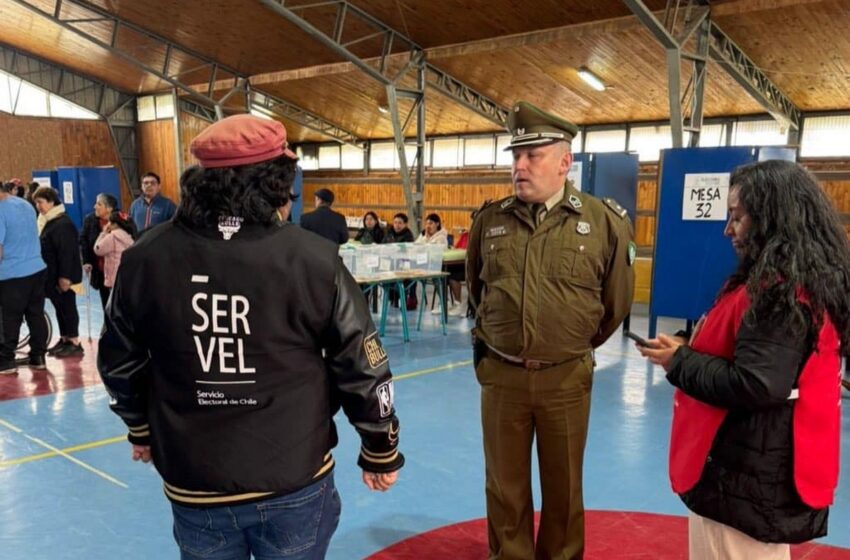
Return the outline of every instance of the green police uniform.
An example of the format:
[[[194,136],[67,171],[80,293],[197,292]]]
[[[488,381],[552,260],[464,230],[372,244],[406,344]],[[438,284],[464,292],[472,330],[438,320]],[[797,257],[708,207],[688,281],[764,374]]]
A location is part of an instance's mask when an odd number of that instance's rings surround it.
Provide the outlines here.
[[[476,310],[476,374],[482,387],[482,417],[486,466],[488,524],[491,559],[581,559],[584,546],[582,491],[582,462],[588,422],[592,376],[592,349],[599,346],[615,331],[630,310],[634,286],[632,228],[625,211],[611,199],[603,201],[578,191],[568,181],[563,191],[547,202],[544,219],[537,218],[529,205],[512,196],[488,205],[477,215],[470,232],[467,254],[467,275],[470,302]],[[512,147],[570,140],[574,133],[560,120],[522,104],[510,127],[514,134]],[[533,541],[533,510],[531,496],[531,446],[536,434],[544,505],[536,547]],[[536,119],[543,122],[538,128],[530,122]],[[566,138],[553,135],[566,131]]]

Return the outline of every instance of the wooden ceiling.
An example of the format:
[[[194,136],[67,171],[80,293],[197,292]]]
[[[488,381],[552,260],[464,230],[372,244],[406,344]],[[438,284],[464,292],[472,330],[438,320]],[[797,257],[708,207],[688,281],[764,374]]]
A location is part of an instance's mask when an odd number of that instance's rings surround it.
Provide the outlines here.
[[[660,120],[668,118],[665,51],[619,0],[350,0],[354,4],[421,44],[431,63],[506,106],[525,98],[580,124]],[[318,114],[364,138],[388,138],[393,134],[390,119],[377,111],[378,84],[255,0],[91,0],[92,4],[251,77],[254,86]],[[712,18],[756,63],[804,111],[850,109],[850,0],[728,0],[712,2]],[[0,41],[131,92],[154,92],[169,87],[163,81],[14,1],[0,0]],[[425,131],[430,135],[492,131],[498,128],[491,122],[429,88]],[[710,63],[705,98],[705,116],[747,115],[764,111],[718,65]],[[160,67],[165,57],[164,50],[139,34],[126,29],[119,34],[118,45],[149,65]],[[210,70],[189,54],[174,53],[168,70],[185,83],[206,84]],[[315,6],[300,13],[320,28],[327,30],[335,18],[332,8]],[[579,66],[587,66],[610,86],[605,92],[595,92],[576,77]],[[323,141],[326,137],[287,121],[292,141]],[[358,43],[352,50],[364,58],[379,54],[380,44],[375,40]],[[89,23],[85,31],[108,40],[108,28]],[[63,16],[85,17],[90,14],[64,2]],[[342,40],[364,35],[367,28],[353,25]],[[51,12],[56,0],[25,0]],[[644,0],[651,9],[663,9],[665,0]],[[316,3],[312,0],[287,0],[287,7]]]

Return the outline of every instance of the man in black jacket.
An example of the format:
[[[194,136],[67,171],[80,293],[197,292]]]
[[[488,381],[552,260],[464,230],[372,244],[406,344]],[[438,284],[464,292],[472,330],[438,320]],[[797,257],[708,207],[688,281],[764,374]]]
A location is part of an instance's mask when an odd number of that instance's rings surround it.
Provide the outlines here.
[[[175,536],[184,558],[199,558],[212,547],[219,558],[279,558],[299,551],[299,558],[322,559],[339,519],[340,504],[333,480],[334,457],[330,454],[338,439],[332,416],[342,407],[362,439],[358,462],[369,489],[383,491],[393,486],[405,459],[397,448],[399,428],[393,405],[393,385],[387,357],[359,288],[338,257],[338,246],[277,219],[279,209],[290,200],[296,157],[287,147],[283,124],[239,114],[211,125],[192,142],[192,152],[202,165],[188,169],[181,179],[181,204],[173,221],[154,228],[124,254],[106,313],[106,332],[100,343],[98,366],[114,410],[128,425],[134,460],[154,461],[173,507]]]
[[[328,189],[318,189],[314,196],[316,210],[301,217],[300,226],[319,235],[333,242],[340,244],[346,243],[349,238],[345,217],[331,209],[334,199],[334,193]]]

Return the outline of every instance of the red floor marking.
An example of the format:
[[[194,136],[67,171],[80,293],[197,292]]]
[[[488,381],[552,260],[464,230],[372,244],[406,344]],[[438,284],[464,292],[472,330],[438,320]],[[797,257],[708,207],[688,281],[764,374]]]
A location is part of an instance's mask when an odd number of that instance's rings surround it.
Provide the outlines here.
[[[687,560],[687,521],[685,517],[630,512],[588,511],[586,515],[586,541],[585,559],[592,560]],[[406,539],[370,556],[368,560],[484,560],[488,554],[486,520],[478,519],[440,528]],[[808,543],[792,547],[792,560],[850,560],[850,550]]]
[[[100,384],[101,382],[96,366],[96,356],[97,340],[91,343],[87,341],[82,342],[85,352],[84,357],[60,358],[47,357],[47,370],[31,370],[25,366],[19,366],[17,375],[6,375],[0,376],[0,401],[43,395]]]

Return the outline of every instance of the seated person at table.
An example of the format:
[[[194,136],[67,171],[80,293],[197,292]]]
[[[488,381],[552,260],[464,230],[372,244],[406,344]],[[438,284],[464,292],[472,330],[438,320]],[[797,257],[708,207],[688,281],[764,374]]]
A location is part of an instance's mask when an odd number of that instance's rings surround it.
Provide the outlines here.
[[[372,211],[368,211],[363,218],[363,227],[361,227],[356,235],[355,240],[363,244],[377,244],[382,243],[385,235],[383,229],[380,224],[377,214]]]
[[[431,213],[426,217],[425,224],[425,228],[419,237],[415,242],[420,243],[441,245],[445,248],[448,248],[448,236],[446,231],[442,227],[441,219],[439,215],[435,213]]]
[[[449,263],[445,265],[445,269],[449,274],[448,283],[454,303],[449,308],[446,313],[450,316],[462,316],[466,313],[467,307],[462,298],[462,289],[463,285],[466,281],[465,268],[465,262],[461,261],[456,263]],[[468,242],[469,231],[464,228],[454,244],[453,249],[461,249],[466,250]],[[473,220],[477,212],[473,210],[471,217]]]
[[[388,227],[382,243],[391,243],[414,242],[414,237],[413,232],[408,228],[409,218],[405,213],[397,213],[393,218],[392,226]]]

